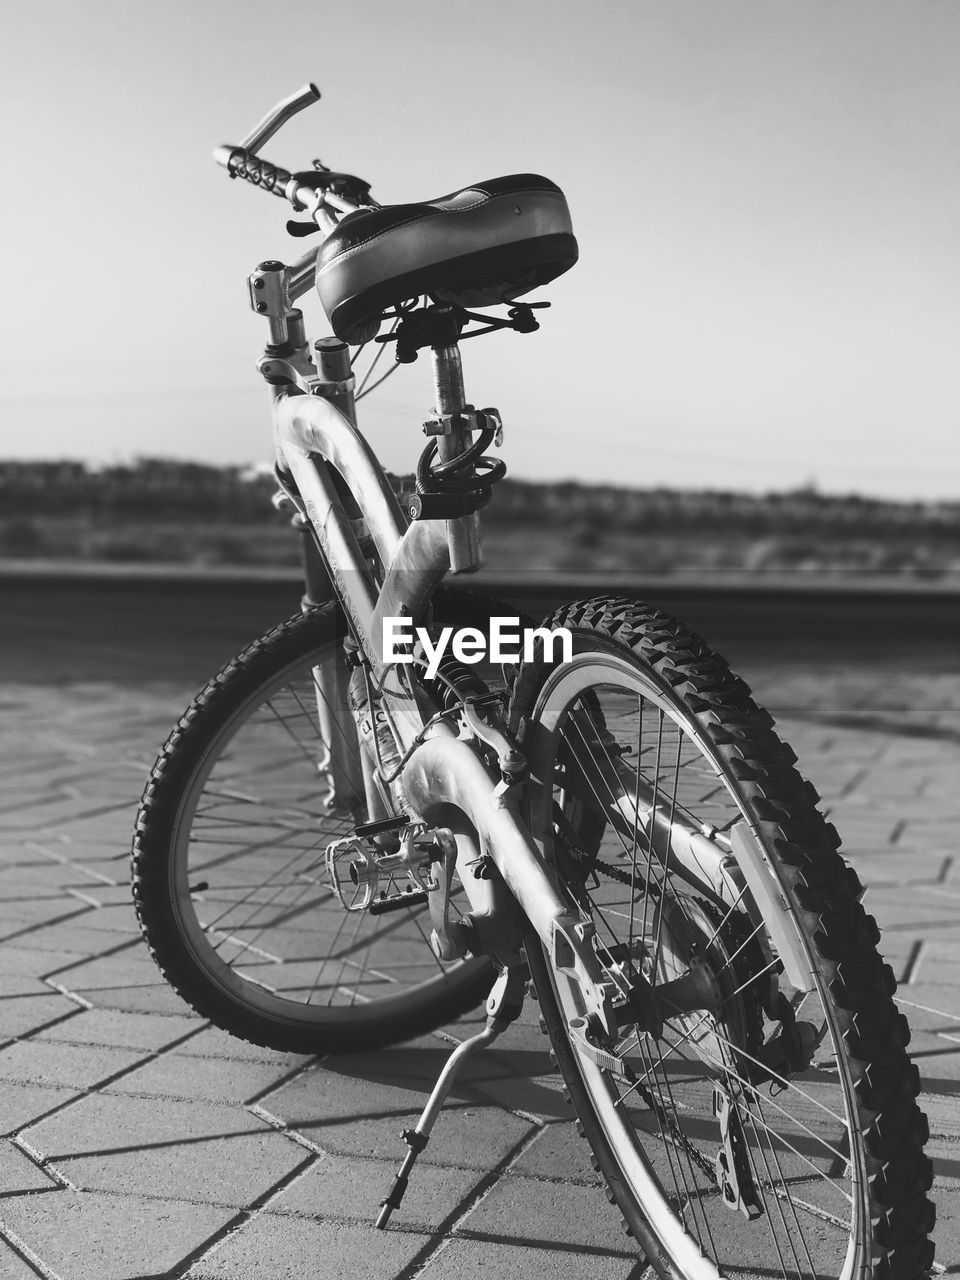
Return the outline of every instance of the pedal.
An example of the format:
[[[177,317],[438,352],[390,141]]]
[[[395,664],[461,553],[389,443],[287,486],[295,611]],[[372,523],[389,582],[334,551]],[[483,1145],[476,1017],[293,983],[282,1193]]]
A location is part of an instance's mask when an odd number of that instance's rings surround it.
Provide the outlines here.
[[[347,912],[369,911],[373,916],[430,904],[432,915],[434,899],[445,885],[444,912],[449,895],[449,879],[456,854],[456,843],[452,833],[443,828],[428,828],[424,823],[413,823],[405,816],[359,825],[354,834],[331,843],[326,849],[325,862],[332,890]],[[399,833],[399,840],[388,849],[382,848],[376,841],[391,832]],[[436,863],[451,864],[450,873],[435,873]]]
[[[433,885],[430,873],[433,857],[433,843],[416,839],[426,831],[425,824],[411,824],[407,816],[360,825],[352,835],[330,843],[326,849],[325,862],[332,889],[345,910],[352,913],[369,910],[374,915],[424,904]],[[400,832],[399,846],[387,851],[376,844],[376,838],[393,831]]]
[[[414,890],[411,885],[402,893],[394,896],[375,900],[370,903],[368,910],[370,915],[377,916],[426,904],[429,900],[429,890]]]

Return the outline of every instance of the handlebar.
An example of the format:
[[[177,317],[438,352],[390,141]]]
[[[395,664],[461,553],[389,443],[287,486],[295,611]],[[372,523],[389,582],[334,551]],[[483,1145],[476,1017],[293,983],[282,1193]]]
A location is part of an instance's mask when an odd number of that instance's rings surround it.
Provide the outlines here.
[[[248,136],[238,146],[222,146],[215,149],[213,158],[228,171],[231,177],[239,177],[280,197],[289,199],[296,208],[303,208],[310,201],[311,193],[305,189],[303,199],[298,197],[298,184],[291,172],[258,157],[258,150],[293,116],[320,98],[320,92],[314,84],[309,83],[273,107]]]
[[[314,84],[308,83],[295,93],[278,103],[240,144],[220,146],[213,151],[216,162],[227,169],[231,177],[240,178],[291,203],[296,210],[308,210],[316,222],[323,224],[325,215],[351,213],[359,207],[358,202],[349,200],[329,186],[343,175],[332,174],[325,180],[322,169],[316,173],[293,173],[258,156],[259,148],[297,113],[321,98],[320,92]],[[376,203],[368,199],[369,184],[361,183],[360,203]],[[349,179],[354,185],[359,180]]]
[[[249,135],[239,144],[239,148],[255,156],[262,145],[279,130],[279,128],[300,111],[320,99],[321,93],[313,83],[308,83],[300,89],[279,103],[263,118]]]

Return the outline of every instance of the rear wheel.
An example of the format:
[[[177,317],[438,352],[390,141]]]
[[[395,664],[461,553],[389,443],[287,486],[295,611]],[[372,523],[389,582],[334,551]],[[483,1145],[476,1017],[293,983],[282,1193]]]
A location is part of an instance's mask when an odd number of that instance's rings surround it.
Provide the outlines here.
[[[919,1079],[904,1050],[910,1034],[891,997],[896,983],[876,952],[877,926],[859,905],[860,885],[836,851],[839,841],[816,808],[816,794],[792,767],[795,757],[722,659],[675,621],[647,606],[605,597],[560,609],[545,625],[572,629],[575,649],[570,664],[526,663],[516,683],[512,714],[541,787],[535,817],[570,905],[595,926],[601,967],[621,995],[618,1035],[603,1042],[586,1020],[576,978],[555,967],[535,939],[527,950],[547,1032],[596,1159],[629,1228],[664,1277],[763,1276],[906,1280],[924,1274],[932,1260],[931,1165],[923,1153],[927,1122],[915,1103]],[[701,851],[705,873],[692,875],[682,847]],[[660,998],[661,1024],[643,994],[679,982]],[[730,858],[727,883],[717,879],[716,866]],[[748,871],[757,894],[743,888]]]

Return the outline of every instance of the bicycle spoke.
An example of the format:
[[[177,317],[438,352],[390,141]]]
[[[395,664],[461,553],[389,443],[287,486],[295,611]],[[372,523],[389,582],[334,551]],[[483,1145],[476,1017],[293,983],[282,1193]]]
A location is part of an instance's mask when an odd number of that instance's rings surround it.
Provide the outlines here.
[[[775,1099],[768,1099],[769,1103],[795,1125],[803,1130],[819,1145],[835,1158],[847,1163],[846,1156],[840,1151],[815,1133],[777,1103]],[[822,1178],[829,1181],[828,1176],[819,1169],[800,1151],[789,1143],[780,1132],[767,1125],[765,1121],[761,1121],[764,1127],[802,1160]],[[760,1091],[753,1083],[741,1076],[734,1074],[737,1085],[747,1090],[758,1099],[762,1098]],[[706,1055],[713,1066],[726,1070],[727,1065],[719,1059]],[[670,1048],[676,1050],[678,1042],[668,1042]],[[815,1098],[808,1100],[816,1102]]]
[[[679,854],[675,863],[665,852],[677,823],[712,840],[718,864],[732,853],[726,833],[744,818],[735,793],[680,722],[668,715],[660,699],[636,690],[614,692],[599,682],[585,692],[580,678],[567,708],[553,719],[555,749],[553,827],[567,860],[557,863],[564,875],[576,870],[568,890],[571,901],[595,926],[597,952],[608,979],[628,997],[631,983],[648,982],[664,1002],[669,982],[678,980],[677,1013],[667,1013],[655,1034],[624,1026],[612,1042],[600,1041],[623,1062],[619,1072],[606,1071],[572,1041],[591,1083],[599,1077],[609,1095],[603,1131],[634,1133],[630,1149],[642,1151],[677,1221],[723,1275],[775,1276],[785,1280],[823,1280],[841,1275],[860,1200],[849,1179],[847,1102],[836,1077],[777,1069],[777,1055],[802,1007],[815,1046],[828,1030],[817,991],[790,1000],[790,1021],[770,1016],[778,991],[765,986],[780,967],[745,886],[717,899],[708,846],[704,846],[703,891]],[[700,998],[694,960],[708,970],[713,991],[708,1008],[685,1003]],[[722,1177],[717,1171],[720,1154],[741,1163]],[[735,1204],[738,1178],[750,1217],[739,1215]],[[728,1103],[715,1113],[716,1090],[728,1091]],[[748,1231],[747,1265],[737,1240]],[[574,1001],[565,1016],[582,1015],[582,1005]]]

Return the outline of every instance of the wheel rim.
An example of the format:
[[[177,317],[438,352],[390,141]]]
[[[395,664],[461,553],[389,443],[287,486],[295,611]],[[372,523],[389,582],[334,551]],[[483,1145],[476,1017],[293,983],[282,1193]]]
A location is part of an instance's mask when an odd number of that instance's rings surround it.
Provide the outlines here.
[[[610,816],[624,804],[622,760],[631,760],[638,791],[683,821],[722,831],[750,814],[746,801],[694,719],[659,679],[614,652],[599,650],[575,655],[572,663],[547,675],[531,717],[539,725],[531,772],[548,783],[550,846],[569,893],[596,923],[601,959],[610,977],[625,954],[657,984],[680,976],[693,950],[705,956],[723,990],[720,1016],[688,1013],[665,1019],[661,1037],[626,1032],[616,1050],[640,1084],[619,1080],[570,1042],[573,1059],[621,1176],[634,1188],[652,1232],[674,1267],[686,1276],[747,1275],[858,1277],[869,1267],[869,1204],[858,1114],[836,1014],[821,985],[796,1004],[796,1019],[816,1026],[820,1041],[811,1066],[777,1084],[774,1098],[756,1060],[778,1028],[755,998],[762,960],[742,911],[724,915],[672,873],[663,874],[640,830],[630,842]],[[726,1093],[734,1118],[727,1128],[746,1162],[760,1215],[753,1221],[723,1203],[715,1171],[724,1133],[714,1113],[716,1084]],[[576,983],[553,971],[550,980],[563,1023],[583,1014]],[[627,884],[604,875],[582,876],[583,867],[599,863],[629,872]],[[592,843],[570,850],[592,822]],[[601,835],[596,813],[607,815]]]
[[[480,963],[437,961],[429,946],[429,918],[422,906],[375,918],[366,912],[347,913],[334,894],[323,862],[327,844],[351,833],[353,818],[326,813],[319,776],[322,746],[314,707],[318,692],[313,667],[327,655],[318,652],[288,665],[237,709],[211,738],[185,786],[175,825],[169,891],[178,930],[195,962],[224,995],[261,1017],[283,1023],[335,1030],[411,1016],[476,978]]]

